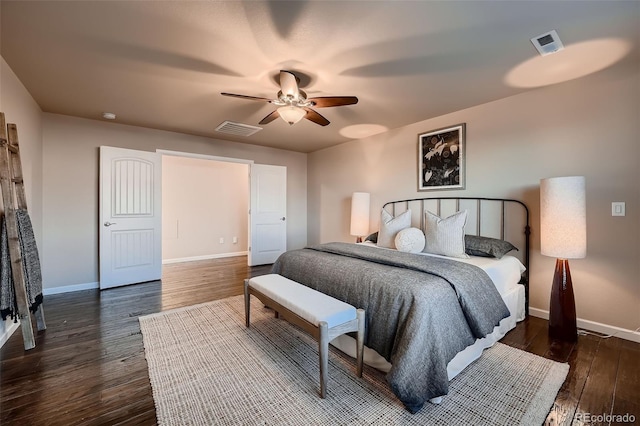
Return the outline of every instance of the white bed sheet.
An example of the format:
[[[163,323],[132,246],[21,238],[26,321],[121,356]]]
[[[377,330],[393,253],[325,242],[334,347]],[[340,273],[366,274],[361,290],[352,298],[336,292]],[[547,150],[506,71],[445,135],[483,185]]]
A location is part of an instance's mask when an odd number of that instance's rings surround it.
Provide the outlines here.
[[[488,258],[472,256],[467,259],[454,259],[454,260],[473,264],[486,271],[493,282],[509,310],[510,315],[502,320],[499,325],[495,327],[493,332],[481,339],[477,339],[474,343],[457,354],[447,365],[448,379],[452,379],[470,364],[481,356],[484,349],[491,347],[509,331],[515,327],[517,322],[525,319],[525,291],[524,286],[518,283],[522,273],[526,269],[516,257],[506,255],[501,259]],[[388,372],[392,365],[372,348],[364,347],[364,363],[384,372]],[[335,347],[355,358],[356,352],[356,340],[347,335],[342,335],[329,342]],[[441,398],[433,398],[430,402],[437,403],[441,402]],[[378,247],[375,243],[365,242],[361,244]],[[441,257],[443,256],[420,253],[428,256]]]
[[[426,253],[418,253],[416,254],[433,257],[449,259],[475,265],[484,270],[490,277],[501,296],[511,290],[520,280],[522,274],[526,269],[519,259],[510,255],[506,255],[499,259],[487,257],[471,256],[468,258],[456,258],[448,257]],[[367,241],[360,244],[387,250],[394,250],[380,247],[377,244]]]

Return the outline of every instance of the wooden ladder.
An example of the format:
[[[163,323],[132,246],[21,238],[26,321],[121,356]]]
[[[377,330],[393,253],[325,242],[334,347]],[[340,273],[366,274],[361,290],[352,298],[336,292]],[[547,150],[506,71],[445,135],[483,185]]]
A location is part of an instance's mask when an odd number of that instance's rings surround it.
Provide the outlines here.
[[[0,111],[0,182],[8,240],[9,251],[11,262],[11,268],[18,311],[18,318],[20,318],[25,350],[35,348],[35,341],[29,309],[29,303],[26,291],[22,255],[19,241],[16,209],[27,210],[27,205],[20,157],[17,127],[14,123],[5,124],[5,114]],[[45,330],[44,309],[41,303],[35,314],[38,330]]]

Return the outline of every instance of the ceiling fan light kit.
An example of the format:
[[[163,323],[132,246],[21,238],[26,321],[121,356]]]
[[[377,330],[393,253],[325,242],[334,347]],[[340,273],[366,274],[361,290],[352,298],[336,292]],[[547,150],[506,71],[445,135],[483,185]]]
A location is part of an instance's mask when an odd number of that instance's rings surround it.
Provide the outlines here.
[[[293,105],[283,106],[278,108],[277,111],[281,118],[290,125],[292,125],[298,122],[305,116],[307,112],[303,109],[297,106]]]
[[[291,126],[304,118],[322,126],[326,126],[330,123],[327,119],[315,111],[310,107],[322,108],[357,104],[358,98],[354,96],[341,96],[308,98],[305,92],[299,89],[298,84],[299,79],[290,71],[280,70],[280,83],[281,89],[277,95],[277,99],[270,99],[222,92],[221,95],[243,99],[270,103],[279,107],[262,119],[259,124],[267,124],[279,117],[280,117]]]

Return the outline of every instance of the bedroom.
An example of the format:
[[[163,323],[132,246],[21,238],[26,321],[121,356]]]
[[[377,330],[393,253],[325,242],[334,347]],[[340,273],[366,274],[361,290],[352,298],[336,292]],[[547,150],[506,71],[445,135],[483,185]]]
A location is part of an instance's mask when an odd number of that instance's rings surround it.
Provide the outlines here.
[[[29,200],[42,259],[46,290],[53,292],[56,287],[88,288],[98,280],[97,220],[97,147],[101,145],[123,146],[143,150],[167,149],[253,160],[258,163],[286,165],[288,174],[288,249],[326,241],[352,241],[348,227],[350,195],[355,191],[369,191],[372,195],[371,230],[377,229],[377,211],[385,201],[416,196],[415,155],[418,134],[458,123],[467,123],[466,190],[456,192],[472,196],[502,196],[524,200],[532,211],[533,255],[531,266],[531,313],[543,317],[548,310],[553,260],[539,254],[538,218],[539,200],[538,187],[540,178],[578,174],[587,177],[588,229],[588,253],[585,259],[572,262],[577,311],[582,326],[606,333],[621,332],[633,340],[632,330],[640,325],[639,252],[640,195],[638,191],[640,150],[637,140],[639,107],[638,35],[635,29],[634,50],[613,66],[582,78],[511,95],[503,99],[486,99],[480,104],[447,110],[447,97],[439,98],[443,112],[432,116],[422,111],[403,111],[415,118],[386,132],[307,153],[162,130],[102,121],[99,116],[103,109],[94,110],[95,119],[75,117],[73,113],[58,114],[33,99],[39,88],[27,86],[38,66],[14,65],[4,51],[11,42],[4,33],[0,109],[19,125]],[[607,22],[600,17],[604,12],[593,5],[576,14],[572,25],[593,28],[597,35],[610,35],[629,27],[612,18]],[[360,96],[360,106],[375,102],[367,99],[370,82],[365,85],[342,88],[328,84],[320,89],[329,94],[352,94]],[[250,112],[254,124],[270,110],[239,103],[225,105],[238,112],[239,121]],[[553,19],[540,10],[542,22],[531,36],[556,28],[567,44],[561,18]],[[638,23],[638,3],[616,3],[628,17],[622,22]],[[282,131],[292,131],[301,144],[312,123],[300,123]],[[626,201],[627,217],[611,217],[611,205],[615,201]],[[336,110],[325,114],[334,122],[351,123],[348,111]],[[398,78],[413,78],[411,68],[417,64],[408,59],[396,62],[404,67]],[[208,103],[222,102],[209,87],[205,98],[197,100],[205,110]],[[394,44],[380,45],[387,56],[377,60],[383,72]],[[220,89],[252,94],[240,78],[233,86]],[[527,37],[522,37],[522,57],[536,54]],[[161,81],[175,79],[173,71],[157,67]],[[201,74],[190,74],[202,91],[206,80]],[[7,24],[7,2],[2,2],[3,33]],[[384,102],[376,100],[380,116],[385,110]],[[263,83],[265,96],[276,86]],[[66,97],[70,87],[65,86],[57,96]],[[374,73],[376,69],[362,68],[360,74]],[[278,70],[275,64],[259,72]],[[371,81],[388,82],[384,76]],[[421,38],[408,39],[418,45]],[[430,97],[425,88],[421,97]]]

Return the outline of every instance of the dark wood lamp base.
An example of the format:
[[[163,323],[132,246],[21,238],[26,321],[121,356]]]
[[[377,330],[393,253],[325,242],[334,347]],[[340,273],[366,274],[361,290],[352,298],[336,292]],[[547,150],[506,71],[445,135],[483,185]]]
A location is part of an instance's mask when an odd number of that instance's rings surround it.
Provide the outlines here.
[[[549,334],[550,338],[569,342],[577,342],[577,332],[575,302],[570,273],[569,264],[567,259],[557,259],[551,292],[549,320]]]

